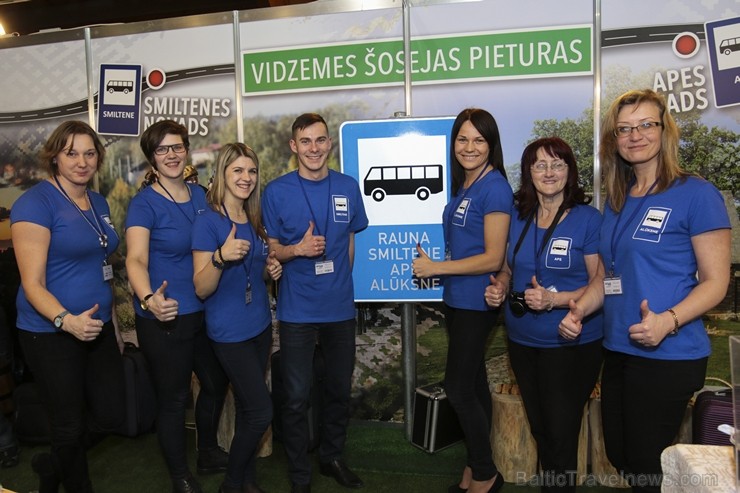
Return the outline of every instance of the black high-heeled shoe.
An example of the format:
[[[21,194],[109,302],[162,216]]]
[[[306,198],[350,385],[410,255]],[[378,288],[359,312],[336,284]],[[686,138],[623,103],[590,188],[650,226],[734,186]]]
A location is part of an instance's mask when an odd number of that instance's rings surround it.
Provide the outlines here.
[[[499,471],[496,476],[494,482],[491,487],[488,491],[488,493],[496,493],[502,488],[504,484],[504,480],[502,475],[500,471]]]

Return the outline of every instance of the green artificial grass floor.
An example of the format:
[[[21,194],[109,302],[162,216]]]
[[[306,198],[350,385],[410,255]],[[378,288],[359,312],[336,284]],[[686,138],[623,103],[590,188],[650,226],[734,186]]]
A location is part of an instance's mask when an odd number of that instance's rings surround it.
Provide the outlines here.
[[[348,464],[365,482],[364,492],[373,493],[396,492],[415,493],[446,492],[449,485],[455,483],[465,463],[465,450],[461,442],[431,455],[417,448],[406,440],[403,426],[369,421],[352,421],[349,430],[345,457]],[[88,452],[91,476],[96,493],[158,493],[171,491],[168,477],[154,434],[147,434],[133,439],[115,436],[107,437]],[[258,479],[260,487],[269,493],[290,491],[285,454],[280,443],[275,441],[271,456],[258,459]],[[30,467],[31,457],[38,452],[48,450],[48,446],[24,446],[21,453],[21,464],[11,469],[0,469],[0,484],[20,493],[29,493],[37,488],[37,480]],[[349,492],[329,478],[317,474],[318,464],[314,453],[314,471],[311,490],[315,493]],[[223,478],[222,474],[198,477],[205,493],[216,493]],[[506,493],[533,493],[540,489],[507,483],[502,491]],[[602,487],[584,487],[578,490],[584,493],[613,493],[621,490]],[[194,433],[189,430],[191,470],[195,472]]]

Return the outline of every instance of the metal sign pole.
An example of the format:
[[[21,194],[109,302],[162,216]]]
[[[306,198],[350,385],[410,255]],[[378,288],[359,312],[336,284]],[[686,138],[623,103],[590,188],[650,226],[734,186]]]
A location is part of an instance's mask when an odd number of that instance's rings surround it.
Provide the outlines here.
[[[406,437],[410,441],[412,440],[413,424],[414,401],[416,385],[416,308],[415,303],[404,303],[402,306],[401,323],[402,337],[402,367],[404,383],[404,416]]]

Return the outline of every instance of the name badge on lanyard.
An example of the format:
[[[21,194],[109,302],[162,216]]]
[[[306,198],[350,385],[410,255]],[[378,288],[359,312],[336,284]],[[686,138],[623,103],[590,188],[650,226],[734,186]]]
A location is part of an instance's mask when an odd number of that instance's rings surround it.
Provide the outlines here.
[[[609,276],[604,278],[603,282],[604,286],[604,291],[605,295],[613,295],[622,294],[622,285],[620,276]]]
[[[248,283],[247,286],[245,294],[245,304],[249,305],[252,301],[252,292],[251,283]]]
[[[113,274],[113,270],[112,265],[108,264],[105,262],[102,267],[103,277],[104,281],[109,281],[114,278]]]
[[[315,274],[320,275],[329,274],[334,272],[334,267],[333,260],[324,260],[320,261],[315,261]]]

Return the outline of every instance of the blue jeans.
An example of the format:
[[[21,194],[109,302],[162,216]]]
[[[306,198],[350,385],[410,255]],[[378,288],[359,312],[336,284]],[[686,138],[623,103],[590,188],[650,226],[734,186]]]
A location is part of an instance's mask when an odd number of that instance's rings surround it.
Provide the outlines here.
[[[349,416],[350,393],[355,356],[355,335],[356,323],[354,318],[347,321],[303,324],[280,322],[280,369],[286,392],[286,401],[282,410],[283,430],[283,441],[289,464],[289,474],[291,481],[297,484],[310,484],[311,471],[308,450],[309,435],[307,411],[313,375],[313,359],[316,342],[320,344],[325,363],[325,376],[323,384],[321,421],[322,431],[319,449],[319,460],[323,463],[341,457],[344,447]]]
[[[39,386],[48,410],[51,422],[51,450],[52,460],[66,491],[70,493],[87,492],[91,490],[86,453],[88,424],[86,416],[90,414],[100,430],[119,430],[125,416],[125,390],[122,358],[118,348],[112,323],[108,321],[95,341],[83,342],[67,333],[35,333],[19,329],[19,340],[29,366]]]
[[[190,314],[180,315],[172,322],[162,323],[157,320],[136,316],[136,326],[138,341],[150,367],[157,395],[158,411],[156,426],[160,446],[172,479],[187,476],[185,413],[190,394],[192,373],[195,372],[200,382],[201,390],[195,408],[195,417],[198,441],[197,447],[204,450],[217,447],[217,429],[228,385],[228,379],[213,351],[203,325],[203,311]]]
[[[272,342],[272,332],[269,325],[260,335],[245,341],[234,343],[224,343],[212,342],[214,351],[230,379],[235,399],[235,428],[229,452],[229,461],[224,483],[228,487],[241,490],[244,485],[256,482],[256,458],[257,448],[272,419],[272,402],[265,381],[266,366]]]
[[[492,420],[492,401],[487,379],[485,363],[485,354],[488,338],[496,321],[498,311],[480,311],[456,309],[446,305],[446,322],[449,338],[448,351],[445,378],[445,390],[451,405],[457,414],[464,437],[467,450],[467,464],[472,470],[473,479],[477,481],[487,481],[494,477],[498,472],[492,458],[490,435]]]

